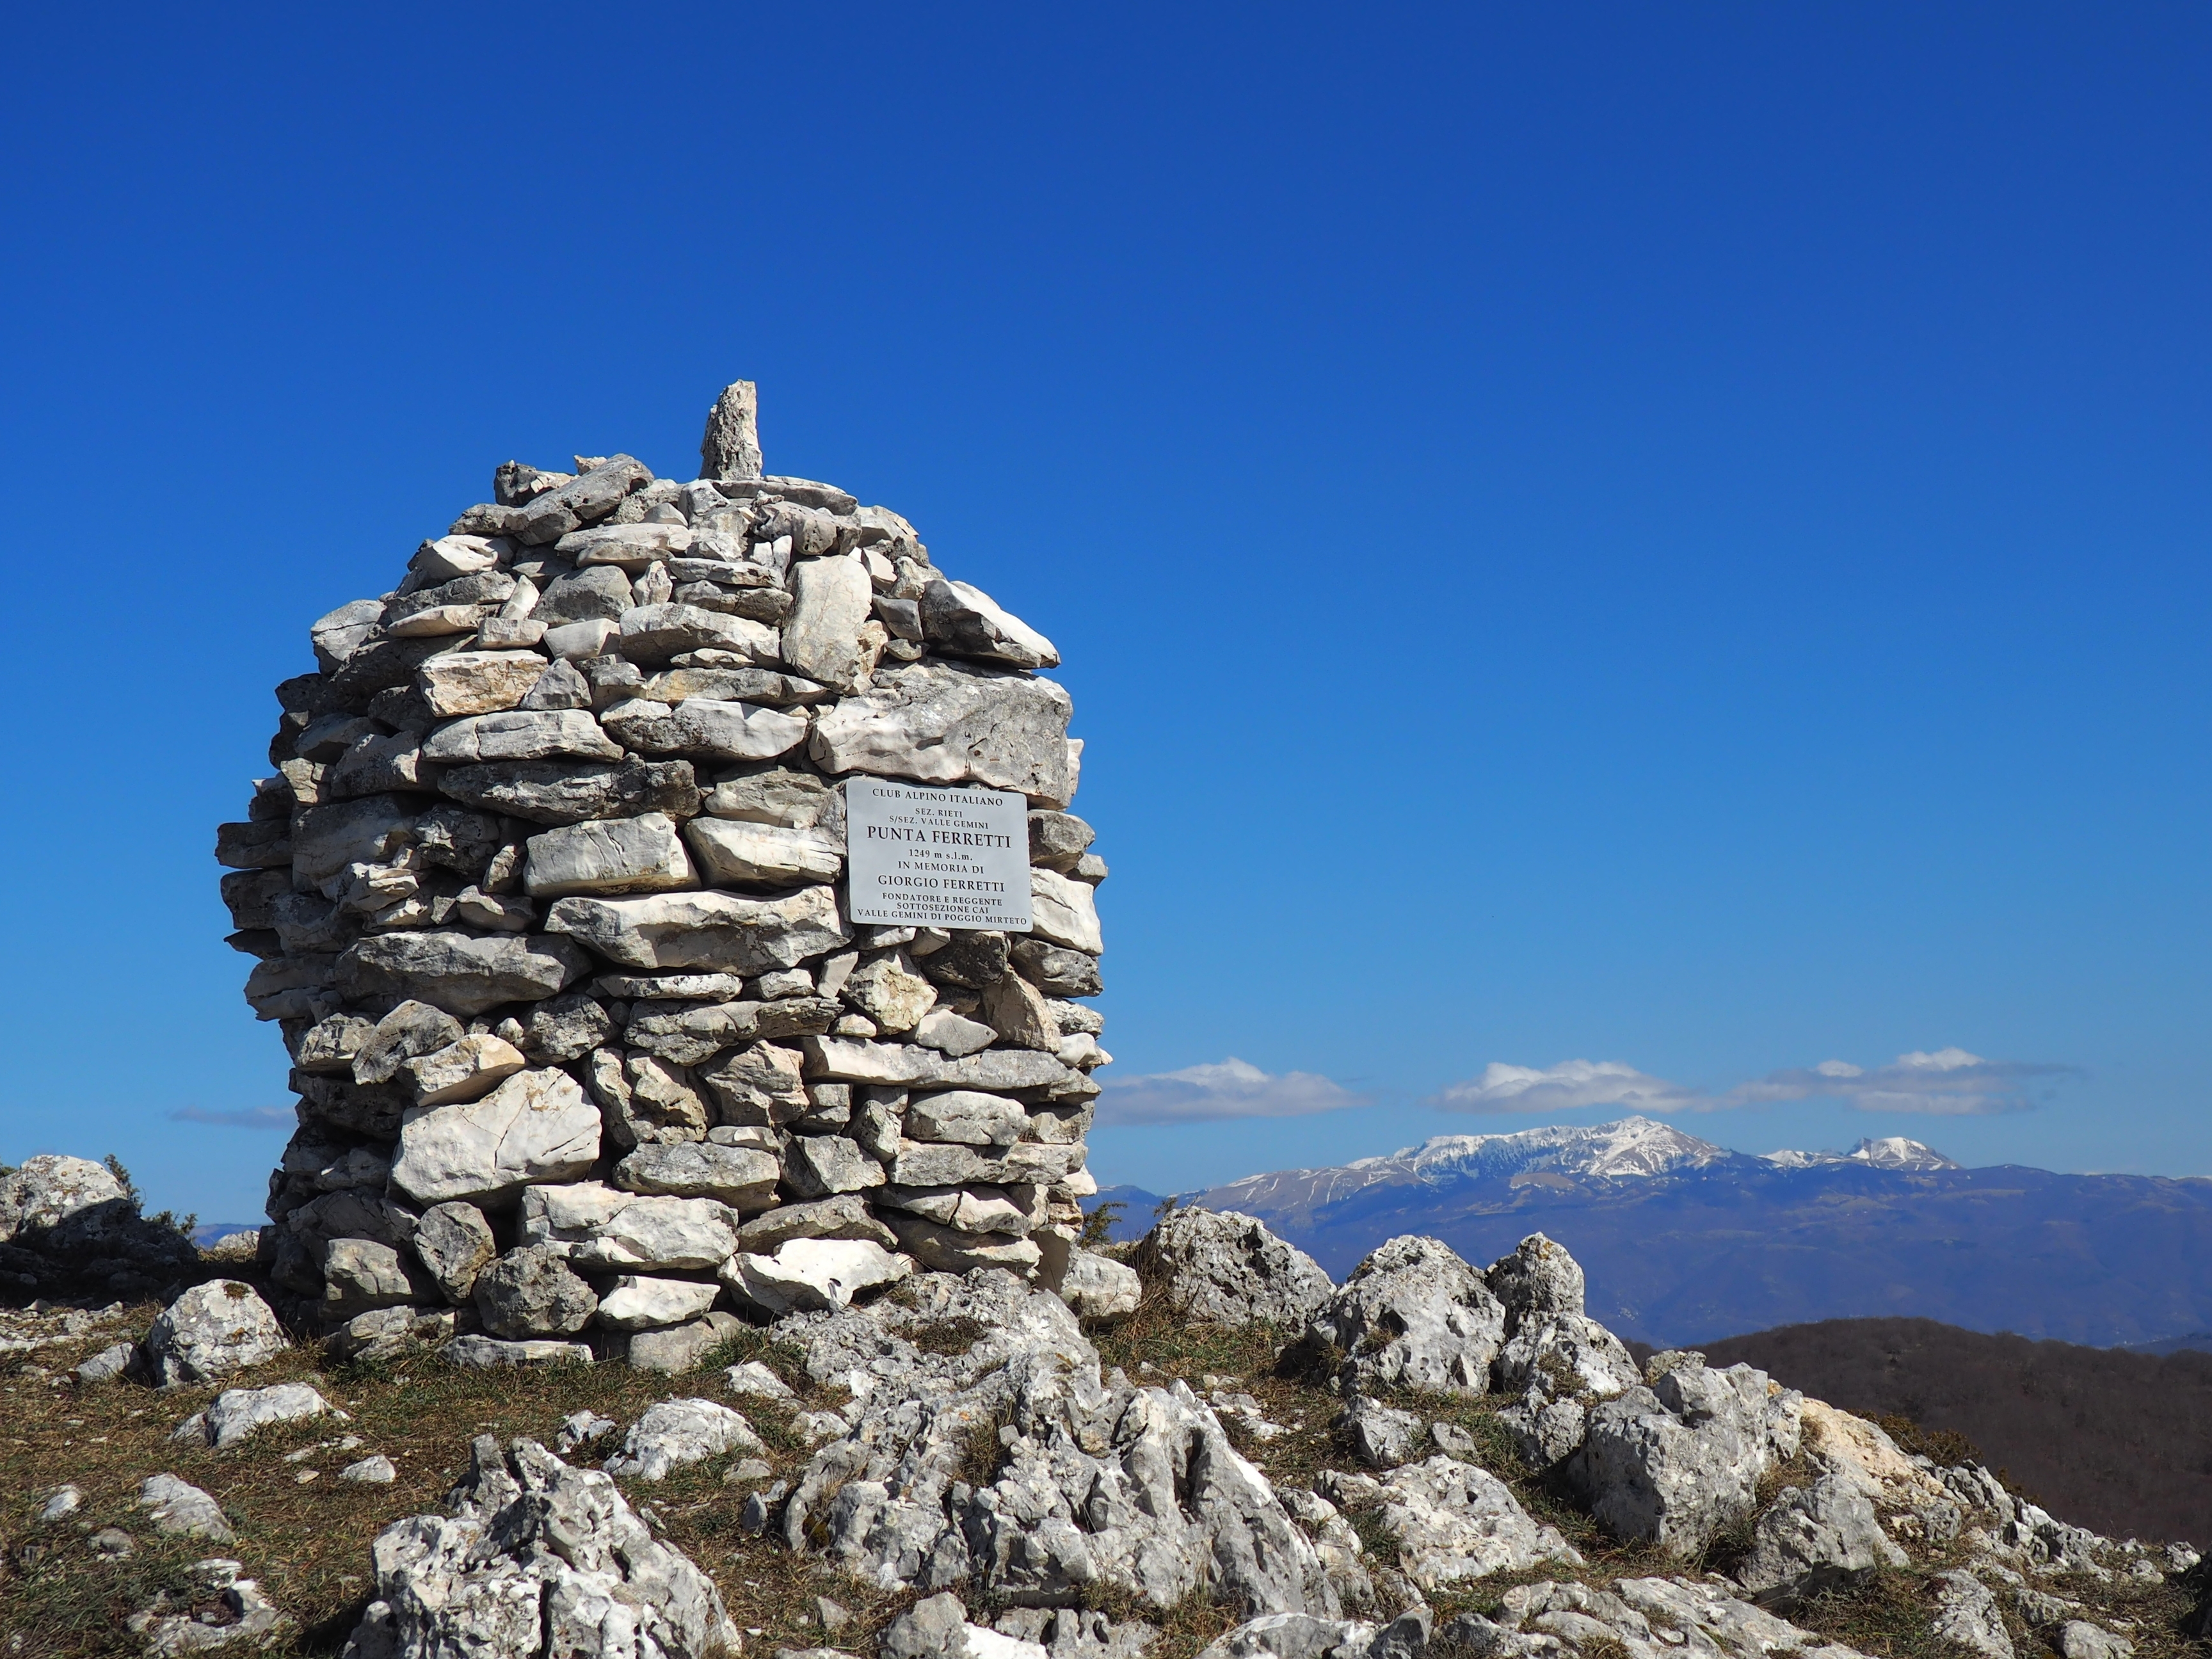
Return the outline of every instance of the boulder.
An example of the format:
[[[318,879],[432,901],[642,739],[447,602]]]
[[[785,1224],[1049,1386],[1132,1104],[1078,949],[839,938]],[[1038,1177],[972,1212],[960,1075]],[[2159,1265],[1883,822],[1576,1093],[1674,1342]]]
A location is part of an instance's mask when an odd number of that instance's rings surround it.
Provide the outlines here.
[[[1224,1325],[1267,1323],[1291,1330],[1303,1326],[1335,1291],[1334,1283],[1309,1255],[1273,1236],[1260,1220],[1237,1212],[1191,1208],[1171,1211],[1138,1243],[1130,1264],[1172,1310],[1192,1319]]]
[[[1711,1370],[1696,1354],[1656,1355],[1646,1370],[1655,1380],[1591,1408],[1578,1474],[1595,1518],[1624,1540],[1652,1541],[1676,1556],[1694,1556],[1721,1530],[1752,1512],[1759,1480],[1771,1466],[1796,1455],[1800,1397],[1747,1365]]]
[[[612,1289],[599,1301],[595,1321],[602,1328],[633,1332],[690,1322],[713,1307],[720,1291],[714,1283],[636,1275],[617,1275]]]
[[[588,1174],[600,1154],[600,1113],[567,1073],[548,1068],[526,1071],[507,1079],[489,1095],[472,1102],[416,1109],[404,1115],[391,1175],[392,1187],[419,1202],[432,1205],[452,1200],[499,1202],[530,1184],[574,1179]]]
[[[1929,1626],[1933,1635],[1982,1656],[1982,1659],[2015,1659],[2015,1650],[1994,1593],[1978,1577],[1963,1568],[1937,1572],[1929,1583],[1936,1596],[1936,1610]]]
[[[616,1187],[642,1194],[712,1199],[744,1212],[758,1212],[773,1205],[781,1168],[775,1154],[756,1148],[719,1146],[708,1141],[640,1145],[617,1164],[611,1177]]]
[[[100,1205],[127,1205],[130,1197],[118,1178],[102,1164],[65,1155],[34,1154],[0,1180],[0,1243],[27,1240],[52,1229],[67,1219]]]
[[[738,1216],[714,1200],[635,1194],[597,1183],[580,1182],[564,1186],[534,1186],[525,1194],[519,1227],[522,1241],[544,1247],[585,1271],[658,1270],[713,1270],[729,1259],[738,1248]]]
[[[1553,1528],[1534,1522],[1503,1483],[1486,1471],[1442,1455],[1394,1471],[1383,1482],[1381,1528],[1397,1545],[1399,1569],[1419,1588],[1432,1592],[1497,1571],[1523,1570],[1551,1561],[1579,1565],[1582,1559]]]
[[[1492,1264],[1486,1277],[1490,1288],[1506,1310],[1509,1330],[1516,1329],[1523,1316],[1583,1316],[1585,1311],[1585,1279],[1583,1270],[1565,1249],[1539,1232],[1522,1239],[1514,1252]]]
[[[206,1444],[219,1449],[238,1443],[264,1426],[309,1419],[327,1415],[350,1421],[348,1414],[337,1409],[313,1387],[302,1383],[283,1383],[255,1389],[228,1389],[220,1394],[204,1412],[194,1413],[171,1435],[172,1439]]]
[[[1126,1264],[1092,1251],[1079,1248],[1072,1251],[1066,1273],[1057,1291],[1078,1316],[1085,1318],[1113,1317],[1134,1312],[1141,1303],[1143,1282],[1136,1271]]]
[[[582,1329],[596,1311],[599,1300],[588,1284],[574,1273],[557,1251],[541,1245],[526,1245],[508,1252],[486,1268],[476,1279],[472,1295],[486,1329],[499,1338],[520,1339],[568,1335]]]
[[[1835,1475],[1822,1475],[1810,1486],[1786,1490],[1758,1520],[1752,1552],[1734,1574],[1737,1580],[1762,1607],[1786,1608],[1806,1598],[1842,1589],[1885,1565],[1904,1566],[1909,1559],[1883,1534],[1872,1501],[1860,1486]]]
[[[696,886],[696,878],[675,823],[663,813],[649,812],[633,817],[591,821],[550,830],[528,839],[524,890],[533,897],[556,897],[577,894],[621,894],[647,893]]]
[[[465,1202],[450,1201],[432,1206],[422,1214],[413,1240],[415,1251],[447,1301],[458,1304],[470,1301],[477,1274],[498,1255],[495,1237],[481,1210]]]
[[[876,672],[867,690],[849,693],[817,720],[810,739],[809,756],[830,774],[859,772],[939,783],[972,783],[1023,791],[1037,805],[1065,808],[1074,788],[1066,735],[1073,701],[1060,685],[1024,674],[925,660]]]
[[[1002,1273],[919,1276],[901,1297],[840,1313],[790,1315],[774,1333],[802,1352],[809,1375],[825,1382],[860,1368],[871,1386],[854,1407],[851,1431],[821,1446],[803,1471],[781,1516],[785,1540],[887,1590],[968,1578],[979,1601],[1063,1607],[1083,1595],[1119,1592],[1165,1610],[1200,1588],[1240,1613],[1310,1612],[1336,1618],[1341,1610],[1318,1552],[1257,1470],[1233,1449],[1214,1414],[1181,1382],[1159,1389],[1107,1382],[1066,1304]],[[899,1335],[943,1328],[979,1332],[958,1354],[921,1352]],[[987,1455],[978,1425],[1008,1425]]]
[[[626,1434],[621,1450],[604,1464],[607,1474],[653,1481],[663,1480],[676,1468],[731,1451],[761,1453],[765,1448],[744,1416],[712,1401],[693,1398],[666,1401],[648,1407]]]
[[[181,1294],[155,1320],[146,1340],[147,1359],[155,1383],[161,1387],[205,1384],[244,1368],[271,1359],[283,1352],[288,1343],[274,1313],[250,1285],[222,1279],[198,1285]]]
[[[1425,1422],[1413,1413],[1385,1406],[1381,1401],[1356,1394],[1330,1425],[1333,1433],[1351,1448],[1361,1462],[1376,1468],[1391,1469],[1413,1461],[1419,1443],[1427,1437]]]
[[[921,597],[920,618],[930,646],[951,656],[983,659],[1024,670],[1057,666],[1060,659],[1052,642],[998,605],[988,594],[967,583],[937,579],[928,583]]]
[[[1402,1235],[1388,1242],[1364,1260],[1343,1285],[1315,1312],[1308,1326],[1308,1340],[1340,1350],[1345,1382],[1366,1391],[1399,1388],[1436,1393],[1478,1395],[1488,1390],[1491,1366],[1503,1344],[1504,1314],[1482,1275],[1437,1239]]]
[[[859,1291],[904,1279],[914,1270],[912,1262],[870,1239],[808,1237],[787,1241],[771,1254],[738,1254],[722,1268],[722,1279],[754,1304],[771,1313],[844,1309]]]
[[[841,916],[833,887],[812,884],[776,899],[755,899],[713,891],[612,900],[568,896],[555,902],[545,921],[549,932],[570,937],[624,967],[647,970],[697,969],[750,974],[785,968],[848,942],[851,934]]]
[[[741,1640],[711,1578],[635,1515],[609,1474],[573,1468],[535,1441],[517,1439],[504,1455],[488,1435],[475,1443],[473,1465],[447,1514],[426,1514],[396,1522],[379,1534],[372,1548],[373,1595],[346,1650],[355,1659],[432,1659],[462,1652],[493,1656],[558,1654],[565,1659],[716,1659],[738,1650]]]
[[[537,1000],[554,995],[588,970],[588,958],[568,939],[513,934],[477,935],[451,930],[381,933],[356,941],[338,955],[335,967],[336,982],[349,998],[363,1000],[393,998],[416,999],[464,1019],[504,1003]]]
[[[230,1542],[234,1535],[218,1503],[208,1492],[169,1474],[157,1474],[141,1481],[136,1498],[137,1506],[147,1512],[149,1520],[157,1531],[166,1535],[205,1538],[216,1543]]]

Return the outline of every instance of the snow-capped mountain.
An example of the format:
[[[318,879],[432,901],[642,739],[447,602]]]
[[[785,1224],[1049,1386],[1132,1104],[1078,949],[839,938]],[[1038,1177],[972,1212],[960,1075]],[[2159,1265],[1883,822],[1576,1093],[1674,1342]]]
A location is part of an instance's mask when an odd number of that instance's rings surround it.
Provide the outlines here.
[[[1212,1208],[1273,1213],[1291,1209],[1310,1212],[1376,1186],[1415,1183],[1431,1187],[1454,1180],[1498,1181],[1536,1173],[1631,1180],[1740,1160],[1741,1155],[1651,1119],[1637,1116],[1589,1127],[1551,1126],[1507,1133],[1438,1136],[1383,1157],[1364,1158],[1342,1166],[1279,1171],[1250,1176],[1206,1193],[1201,1200]]]
[[[1922,1143],[1903,1136],[1863,1139],[1850,1152],[1784,1150],[1761,1155],[1763,1160],[1781,1169],[1792,1170],[1855,1163],[1874,1168],[1903,1171],[1927,1171],[1962,1169],[1962,1165]]]

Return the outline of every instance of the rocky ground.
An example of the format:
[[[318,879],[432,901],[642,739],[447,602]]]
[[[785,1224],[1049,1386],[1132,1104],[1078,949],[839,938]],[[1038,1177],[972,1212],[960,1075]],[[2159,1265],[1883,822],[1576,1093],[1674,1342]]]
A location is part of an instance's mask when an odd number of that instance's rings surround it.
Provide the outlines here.
[[[1392,1240],[1340,1285],[1249,1219],[1182,1212],[1128,1252],[1142,1279],[1104,1257],[1081,1257],[1066,1301],[998,1271],[918,1276],[864,1305],[740,1329],[694,1370],[672,1377],[614,1364],[482,1368],[399,1340],[380,1359],[341,1361],[276,1329],[245,1267],[172,1297],[0,1313],[0,1650],[9,1655],[257,1652],[404,1656],[670,1656],[822,1649],[902,1659],[1424,1659],[1425,1654],[1643,1659],[1668,1649],[1705,1656],[2148,1659],[2194,1647],[2195,1551],[2102,1540],[2043,1515],[1970,1464],[1948,1468],[1754,1372],[1663,1353],[1640,1365],[1582,1310],[1581,1270],[1540,1237],[1486,1270],[1425,1239]]]

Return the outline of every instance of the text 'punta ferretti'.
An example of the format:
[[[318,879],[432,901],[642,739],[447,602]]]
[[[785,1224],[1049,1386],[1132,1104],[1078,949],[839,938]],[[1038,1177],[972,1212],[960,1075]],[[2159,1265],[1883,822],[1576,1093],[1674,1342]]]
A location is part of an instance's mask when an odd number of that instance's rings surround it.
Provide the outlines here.
[[[865,830],[865,839],[935,845],[1011,848],[1014,843],[1012,836],[963,830],[910,828],[894,825],[867,824]]]

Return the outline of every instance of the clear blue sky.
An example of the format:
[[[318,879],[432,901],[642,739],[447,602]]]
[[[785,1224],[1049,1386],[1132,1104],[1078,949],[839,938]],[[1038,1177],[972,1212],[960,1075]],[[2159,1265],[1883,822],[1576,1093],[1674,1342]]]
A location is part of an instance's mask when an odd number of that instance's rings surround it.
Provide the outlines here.
[[[392,583],[416,542],[486,495],[494,464],[623,449],[684,477],[717,387],[757,379],[770,468],[836,481],[915,520],[937,557],[1057,640],[1089,749],[1081,799],[1109,859],[1107,1036],[1127,1116],[1177,1121],[1098,1133],[1099,1176],[1170,1188],[1385,1151],[1429,1134],[1602,1120],[1633,1096],[1747,1151],[1909,1133],[1970,1161],[2209,1174],[2206,840],[2212,15],[2197,7],[2000,5],[744,8],[30,9],[11,25],[0,342],[15,633],[8,650],[0,1153],[119,1152],[157,1202],[251,1218],[281,1134],[195,1121],[283,1103],[282,1046],[242,1005],[210,848],[265,764],[272,683],[307,665],[307,620]],[[1988,1060],[1918,1092],[1895,1056],[1954,1048]],[[1802,1069],[1834,1060],[1869,1073],[1816,1094]]]

